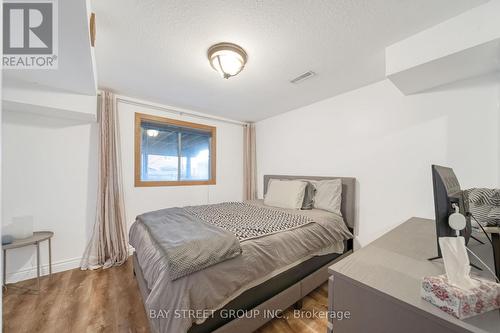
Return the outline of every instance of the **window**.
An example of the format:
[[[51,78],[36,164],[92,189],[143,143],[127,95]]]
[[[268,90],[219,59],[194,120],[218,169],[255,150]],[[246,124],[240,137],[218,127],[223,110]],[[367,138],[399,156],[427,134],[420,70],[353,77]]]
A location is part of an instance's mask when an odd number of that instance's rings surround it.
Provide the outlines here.
[[[135,187],[150,186],[202,185],[207,184],[216,184],[216,127],[142,114],[136,112],[135,117]]]

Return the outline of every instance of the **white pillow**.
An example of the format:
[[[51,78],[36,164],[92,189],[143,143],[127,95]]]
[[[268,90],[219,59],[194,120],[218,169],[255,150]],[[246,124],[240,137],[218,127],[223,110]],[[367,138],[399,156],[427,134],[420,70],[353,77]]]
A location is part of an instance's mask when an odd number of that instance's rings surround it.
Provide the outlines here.
[[[294,181],[282,180],[271,179],[268,184],[268,188],[264,200],[264,204],[268,206],[272,206],[276,207],[292,209],[301,209],[303,202],[307,182],[299,181]]]
[[[341,204],[342,184],[341,179],[332,180],[314,181],[313,184],[316,190],[313,203],[314,208],[320,209],[332,212],[341,215]]]

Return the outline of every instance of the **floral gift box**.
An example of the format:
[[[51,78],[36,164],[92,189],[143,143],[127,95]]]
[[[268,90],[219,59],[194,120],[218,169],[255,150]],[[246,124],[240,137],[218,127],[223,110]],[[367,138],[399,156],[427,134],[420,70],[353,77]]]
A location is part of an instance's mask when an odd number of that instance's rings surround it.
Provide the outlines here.
[[[468,290],[463,289],[450,284],[445,275],[424,277],[421,288],[421,294],[422,298],[457,318],[463,319],[496,309],[500,307],[500,284],[487,280],[476,277],[473,278],[480,282],[478,287]]]

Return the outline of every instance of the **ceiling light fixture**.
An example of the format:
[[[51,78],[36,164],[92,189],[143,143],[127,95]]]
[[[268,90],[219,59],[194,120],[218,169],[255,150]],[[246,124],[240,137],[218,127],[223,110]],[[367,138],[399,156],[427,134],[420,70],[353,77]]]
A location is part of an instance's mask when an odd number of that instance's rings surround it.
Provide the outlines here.
[[[244,49],[239,46],[235,44],[229,43],[219,43],[214,45],[209,48],[207,54],[210,64],[214,70],[216,70],[223,78],[227,79],[240,73],[243,69],[247,61],[247,54]]]

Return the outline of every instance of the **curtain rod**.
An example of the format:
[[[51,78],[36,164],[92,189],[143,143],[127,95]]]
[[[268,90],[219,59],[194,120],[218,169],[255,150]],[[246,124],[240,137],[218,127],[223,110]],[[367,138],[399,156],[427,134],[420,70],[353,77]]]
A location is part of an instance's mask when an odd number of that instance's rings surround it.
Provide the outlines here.
[[[119,95],[115,95],[116,102],[121,102],[127,104],[136,106],[140,106],[157,110],[171,113],[176,114],[181,116],[185,115],[196,118],[216,121],[223,122],[236,125],[245,126],[249,123],[228,119],[220,117],[214,116],[205,115],[190,111],[180,110],[173,108],[156,104],[141,101],[131,98]],[[103,94],[99,91],[98,95]]]

